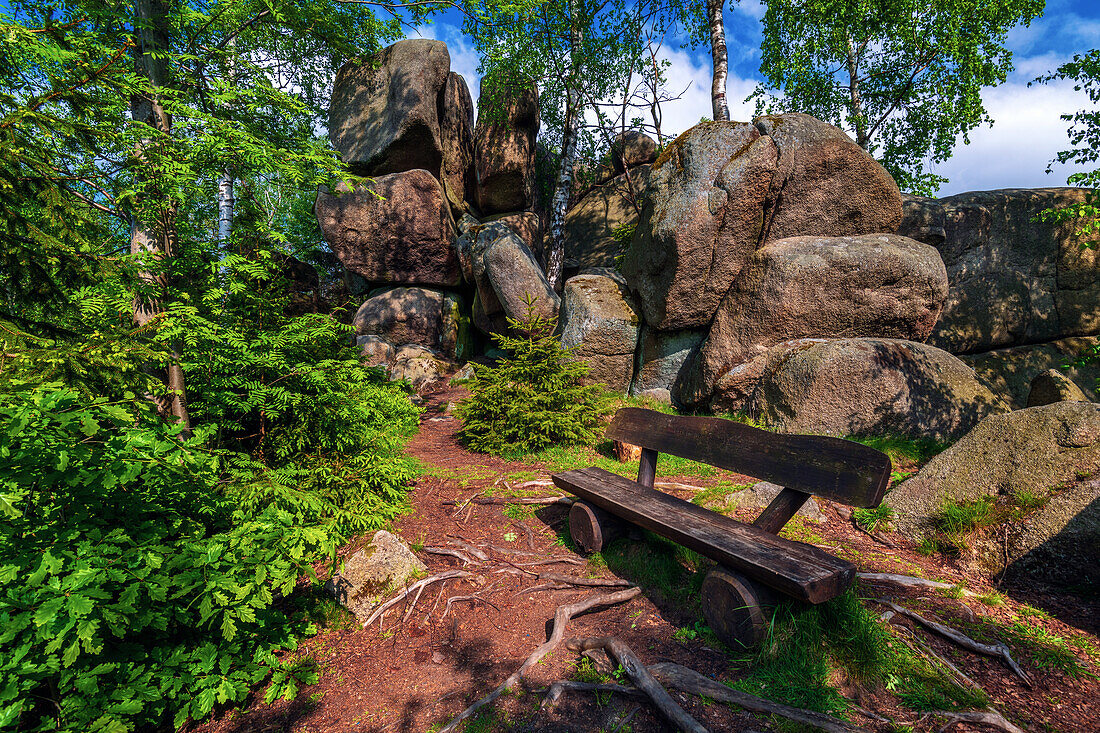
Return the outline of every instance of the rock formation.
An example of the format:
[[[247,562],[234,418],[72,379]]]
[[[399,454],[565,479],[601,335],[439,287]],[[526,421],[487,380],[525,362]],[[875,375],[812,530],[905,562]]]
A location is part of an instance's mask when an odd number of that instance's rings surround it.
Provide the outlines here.
[[[918,475],[898,485],[884,501],[897,512],[896,529],[910,536],[920,537],[935,532],[934,519],[945,501],[962,502],[990,499],[1018,507],[1020,492],[1025,490],[1040,501],[1029,500],[1023,509],[1024,519],[1005,524],[1005,533],[979,541],[975,559],[994,573],[1005,569],[1007,555],[1008,575],[1025,574],[1042,581],[1071,584],[1100,583],[1100,482],[1094,478],[1100,470],[1100,404],[1081,402],[1062,402],[986,417],[970,433],[925,465]]]

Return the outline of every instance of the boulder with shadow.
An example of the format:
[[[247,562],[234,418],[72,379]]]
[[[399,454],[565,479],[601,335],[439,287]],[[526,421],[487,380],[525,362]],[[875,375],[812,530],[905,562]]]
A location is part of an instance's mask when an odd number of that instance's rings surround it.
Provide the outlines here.
[[[767,353],[760,378],[749,395],[745,407],[749,415],[780,432],[824,434],[845,437],[893,436],[948,442],[959,439],[987,415],[1004,412],[1009,409],[975,378],[973,371],[953,355],[929,345],[897,339],[861,338],[853,339],[809,339],[776,346]]]
[[[585,361],[590,369],[587,382],[600,383],[617,392],[627,393],[631,383],[635,350],[638,338],[639,322],[636,305],[625,285],[611,276],[592,273],[572,277],[563,285],[561,346],[572,349],[572,357]]]
[[[883,234],[842,237],[797,237],[774,241],[757,250],[730,292],[723,299],[706,338],[673,393],[685,405],[703,405],[719,391],[719,384],[729,373],[755,360],[774,345],[793,339],[868,336],[921,341],[928,337],[937,319],[948,288],[944,264],[935,248],[898,235]]]
[[[992,573],[1005,572],[1005,578],[1100,589],[1100,460],[1100,404],[1081,402],[1061,402],[986,417],[966,436],[927,463],[916,476],[896,486],[884,501],[897,512],[894,522],[899,531],[914,538],[936,533],[936,519],[946,502],[958,504],[985,500],[994,502],[996,525],[976,534],[968,558]]]

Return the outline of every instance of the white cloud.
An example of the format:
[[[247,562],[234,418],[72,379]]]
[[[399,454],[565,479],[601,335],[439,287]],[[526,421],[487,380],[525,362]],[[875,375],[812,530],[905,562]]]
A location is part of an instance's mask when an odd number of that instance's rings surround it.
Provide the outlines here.
[[[1079,168],[1055,164],[1050,175],[1044,172],[1058,151],[1068,149],[1067,123],[1059,118],[1060,114],[1071,113],[1089,104],[1087,96],[1074,90],[1071,83],[1064,82],[1030,87],[1023,83],[1010,83],[985,91],[982,96],[986,108],[994,121],[993,126],[976,129],[970,133],[971,144],[964,146],[960,140],[951,159],[935,168],[934,172],[949,178],[949,182],[939,192],[940,196],[974,190],[1027,187],[1064,186],[1067,176]]]

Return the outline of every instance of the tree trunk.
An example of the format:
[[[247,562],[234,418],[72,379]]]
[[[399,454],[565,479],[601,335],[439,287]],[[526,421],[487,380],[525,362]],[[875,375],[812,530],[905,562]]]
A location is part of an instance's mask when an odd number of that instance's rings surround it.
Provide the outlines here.
[[[218,192],[217,196],[218,212],[218,240],[223,247],[227,246],[232,234],[235,201],[234,194],[234,180],[228,168],[226,168],[218,180]]]
[[[166,55],[169,47],[168,6],[165,0],[136,0],[134,32],[136,72],[145,77],[151,86],[148,93],[134,95],[131,100],[131,114],[134,121],[149,127],[149,135],[140,140],[135,151],[135,158],[148,164],[151,151],[159,144],[158,138],[171,134],[172,119],[154,90],[168,84],[168,63]],[[134,319],[138,326],[145,326],[164,313],[167,294],[167,280],[162,266],[176,254],[175,206],[166,202],[156,206],[142,206],[143,214],[134,218],[131,233],[131,254],[149,253],[158,264],[156,271],[142,274],[153,294],[147,297],[137,296],[134,303]],[[169,392],[155,400],[162,415],[172,418],[189,430],[189,420],[186,403],[184,377],[179,361],[179,355],[173,347],[172,359],[165,374],[161,375]]]
[[[852,116],[856,132],[857,142],[865,151],[869,147],[869,136],[858,83],[858,60],[854,42],[849,34],[846,38],[847,44],[847,64],[849,76],[849,88]]]
[[[579,82],[581,46],[583,39],[575,0],[571,0],[569,5],[570,15],[570,77],[567,81],[567,94],[565,118],[563,128],[560,170],[552,199],[549,224],[550,235],[546,271],[548,281],[555,291],[560,291],[562,287],[565,242],[564,221],[570,195],[579,129],[583,110],[581,95],[576,86]]]
[[[712,97],[713,117],[714,121],[728,121],[730,117],[726,97],[726,86],[728,71],[728,60],[723,17],[724,0],[707,0],[707,10],[710,35],[713,70],[712,81]]]

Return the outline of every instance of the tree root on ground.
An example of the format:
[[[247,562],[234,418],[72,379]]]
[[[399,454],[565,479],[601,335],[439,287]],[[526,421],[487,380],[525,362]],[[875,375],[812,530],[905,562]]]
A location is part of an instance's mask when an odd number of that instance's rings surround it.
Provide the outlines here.
[[[751,712],[776,715],[802,724],[816,727],[828,733],[856,733],[865,730],[853,724],[828,715],[776,703],[733,689],[694,670],[669,662],[662,662],[652,665],[648,668],[655,678],[665,685],[691,694],[705,696],[710,699],[733,704]]]
[[[591,683],[568,680],[560,680],[553,683],[548,689],[539,709],[541,713],[551,708],[558,702],[562,693],[568,691],[576,691],[619,694],[640,698],[646,698],[645,694],[638,688],[611,683]]]
[[[1005,644],[1001,643],[990,645],[978,642],[955,629],[935,621],[928,619],[914,611],[904,608],[886,600],[878,599],[877,602],[887,605],[898,614],[907,617],[928,629],[937,633],[967,650],[984,655],[1003,659],[1012,670],[1027,686],[1031,686],[1031,681],[1011,656],[1011,651]]]
[[[421,551],[433,554],[450,556],[457,558],[465,564],[476,565],[480,564],[478,561],[458,550],[451,548],[424,546]]]
[[[960,723],[976,724],[990,726],[1009,733],[1025,733],[1025,731],[1004,718],[1001,714],[994,711],[957,713],[957,712],[936,711],[930,714],[945,718],[948,722],[938,729],[937,733],[944,733]]]
[[[943,590],[959,590],[966,597],[974,597],[980,594],[953,584],[905,575],[882,573],[856,572],[856,578],[865,581],[890,583],[904,587]]]
[[[579,652],[600,648],[604,649],[613,659],[619,663],[638,689],[645,693],[665,718],[675,725],[678,729],[687,733],[708,733],[707,729],[679,706],[664,688],[624,642],[614,637],[599,637],[569,640],[565,644],[568,649]]]
[[[363,624],[363,628],[367,628],[373,621],[381,616],[388,610],[399,603],[411,594],[420,590],[427,585],[437,582],[454,578],[471,576],[470,572],[459,570],[453,570],[419,580],[406,588],[396,596],[378,607]]]
[[[559,606],[554,613],[553,630],[549,639],[533,651],[523,664],[498,687],[468,707],[441,729],[438,733],[453,733],[461,723],[474,715],[483,707],[492,703],[502,694],[520,682],[527,671],[561,643],[568,623],[574,616],[593,608],[618,604],[635,598],[642,591],[637,587],[633,587],[613,593],[593,595],[570,604]]]

